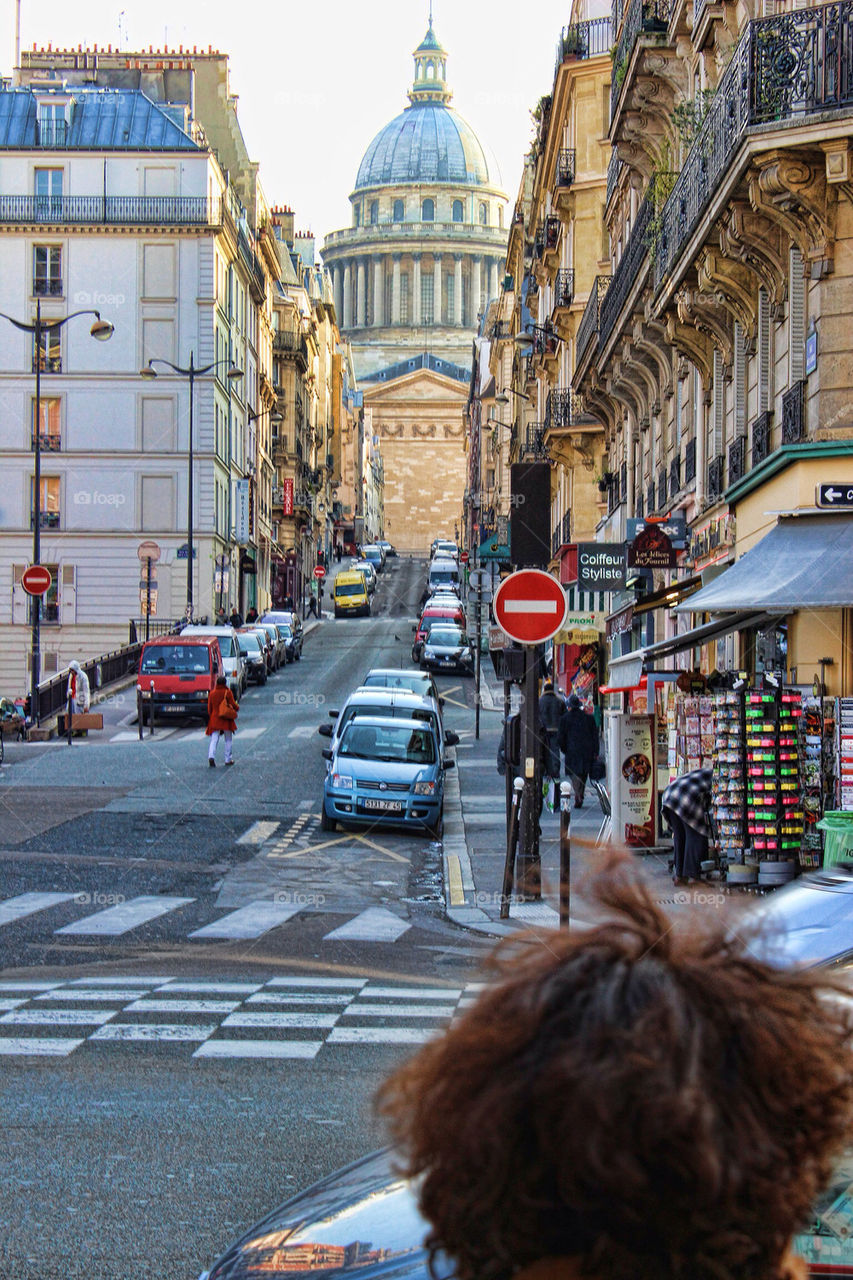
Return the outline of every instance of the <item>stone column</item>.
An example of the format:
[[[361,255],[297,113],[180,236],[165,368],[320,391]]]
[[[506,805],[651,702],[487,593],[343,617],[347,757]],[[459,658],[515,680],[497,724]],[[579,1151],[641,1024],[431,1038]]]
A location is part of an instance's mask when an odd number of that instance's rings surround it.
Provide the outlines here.
[[[393,254],[393,261],[392,284],[392,313],[391,322],[393,326],[399,326],[401,322],[401,254]]]
[[[346,331],[353,327],[352,288],[352,263],[347,262],[344,269],[343,292],[343,326]]]
[[[434,252],[433,259],[433,277],[434,281],[433,288],[433,325],[440,325],[442,322],[442,260],[440,254]]]
[[[421,306],[422,299],[421,272],[421,256],[416,253],[413,257],[412,296],[412,323],[414,327],[420,327],[422,323]]]
[[[499,262],[497,258],[492,258],[489,263],[489,296],[491,300],[497,298],[499,290]]]
[[[333,285],[336,315],[338,320],[338,324],[342,326],[343,312],[343,269],[339,264],[334,266],[333,271]]]
[[[481,307],[482,295],[481,257],[476,254],[472,259],[471,309],[472,312],[471,321],[472,326],[476,326]]]
[[[366,288],[366,264],[364,258],[358,260],[357,271],[357,327],[362,328],[366,326],[367,305]]]
[[[457,253],[454,257],[454,300],[452,323],[460,328],[463,322],[463,312],[462,306],[463,300],[463,289],[462,270],[463,256]]]
[[[374,327],[382,327],[384,323],[384,294],[385,288],[384,257],[378,256],[374,259],[373,322]]]

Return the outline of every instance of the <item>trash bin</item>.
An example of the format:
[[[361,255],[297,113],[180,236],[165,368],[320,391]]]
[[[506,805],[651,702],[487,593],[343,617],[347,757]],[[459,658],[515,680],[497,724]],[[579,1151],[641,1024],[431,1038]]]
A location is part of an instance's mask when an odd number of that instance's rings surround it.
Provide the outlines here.
[[[843,861],[853,861],[853,812],[839,811],[826,811],[823,818],[817,824],[817,828],[825,833],[823,866],[833,865]]]

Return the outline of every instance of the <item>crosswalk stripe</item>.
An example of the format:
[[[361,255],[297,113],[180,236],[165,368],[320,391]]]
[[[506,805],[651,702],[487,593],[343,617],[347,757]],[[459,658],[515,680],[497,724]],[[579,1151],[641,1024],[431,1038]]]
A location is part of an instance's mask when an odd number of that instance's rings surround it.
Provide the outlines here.
[[[194,898],[146,895],[134,898],[126,902],[109,908],[55,930],[55,935],[120,936],[154,919],[194,902]]]
[[[238,742],[240,741],[257,739],[265,733],[269,731],[269,726],[254,726],[250,728],[242,728],[238,729],[237,734]]]
[[[389,1028],[335,1027],[326,1038],[326,1044],[423,1044],[434,1037],[436,1030],[432,1028],[423,1028],[395,1027]]]
[[[62,980],[48,981],[7,980],[0,983],[0,992],[4,992],[9,993],[13,992],[42,991],[54,989],[63,985]]]
[[[352,998],[352,993],[341,994],[337,995],[325,993],[311,994],[292,994],[282,991],[281,993],[271,992],[262,992],[249,996],[244,1003],[248,1004],[305,1005],[322,1007],[327,1006],[339,1006],[346,1005]]]
[[[240,1005],[240,1000],[223,1001],[217,1000],[166,1000],[142,998],[125,1006],[123,1012],[146,1012],[169,1013],[173,1012],[188,1013],[230,1013]]]
[[[513,904],[510,909],[510,917],[551,928],[559,927],[559,912],[544,902],[524,904]]]
[[[0,1038],[0,1055],[55,1056],[67,1056],[85,1042],[81,1039],[40,1037],[36,1038],[13,1037],[11,1038]]]
[[[423,989],[415,987],[387,987],[373,986],[368,983],[366,987],[361,993],[361,998],[366,999],[386,998],[417,999],[431,999],[445,1002],[458,999],[462,994],[462,990],[458,988],[427,988]]]
[[[12,1023],[20,1025],[103,1025],[116,1015],[116,1010],[43,1009],[19,1009],[7,1013],[0,1017],[0,1024]]]
[[[157,994],[161,995],[169,993],[194,994],[202,993],[222,995],[232,995],[250,994],[262,989],[263,983],[196,982],[184,982],[169,980],[166,984],[158,987]]]
[[[394,941],[411,928],[410,924],[385,908],[367,908],[353,919],[324,935],[324,940],[336,939],[341,940],[383,942]]]
[[[165,975],[153,976],[100,977],[92,976],[75,979],[66,985],[72,988],[84,988],[89,987],[104,988],[114,985],[132,987],[137,986],[154,987],[169,983],[175,980],[172,976]],[[57,987],[64,984],[60,982],[55,982],[44,986]]]
[[[452,1018],[455,1012],[455,1005],[449,1006],[408,1005],[404,1006],[376,1005],[362,1004],[355,1001],[345,1012],[346,1017],[403,1017]]]
[[[73,893],[28,892],[6,900],[0,903],[0,926],[11,923],[30,915],[47,909],[60,903],[75,899],[79,896]]]
[[[225,1027],[262,1028],[309,1028],[334,1027],[340,1017],[339,1013],[329,1014],[282,1012],[278,1011],[267,1013],[233,1013],[224,1019],[221,1025]]]
[[[303,908],[301,903],[281,904],[272,902],[256,901],[231,912],[219,919],[190,933],[189,938],[215,938],[248,940],[259,937],[284,923]]]
[[[273,978],[266,984],[267,988],[278,988],[295,986],[306,988],[325,988],[362,989],[368,982],[368,978],[339,978],[317,977],[303,977],[294,975]]]
[[[257,820],[236,841],[237,845],[253,844],[260,844],[267,840],[277,829],[280,824],[276,821]]]
[[[178,1041],[206,1041],[217,1029],[215,1024],[195,1025],[171,1024],[114,1023],[101,1028],[88,1039],[92,1041],[106,1041],[106,1040],[163,1042]]]
[[[194,1052],[193,1057],[198,1058],[261,1058],[314,1059],[322,1046],[323,1041],[287,1040],[289,1041],[213,1039],[206,1042]]]
[[[88,990],[81,989],[61,991],[56,990],[41,994],[34,998],[38,1001],[65,1002],[84,1002],[88,1001],[121,1002],[129,1000],[136,1000],[140,994],[139,989],[129,989],[113,988],[109,990],[99,991],[94,989]]]
[[[27,997],[20,997],[16,999],[12,998],[0,998],[0,1011],[9,1011],[14,1009],[27,1002]]]

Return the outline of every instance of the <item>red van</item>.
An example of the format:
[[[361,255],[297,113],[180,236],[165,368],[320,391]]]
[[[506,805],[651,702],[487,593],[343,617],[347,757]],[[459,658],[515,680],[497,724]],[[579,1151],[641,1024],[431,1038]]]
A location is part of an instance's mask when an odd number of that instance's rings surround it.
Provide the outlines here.
[[[143,645],[138,670],[138,687],[144,695],[143,720],[147,722],[144,706],[150,707],[153,715],[195,716],[207,721],[207,699],[224,667],[218,639],[215,635],[193,634],[189,635],[166,635],[150,640]]]

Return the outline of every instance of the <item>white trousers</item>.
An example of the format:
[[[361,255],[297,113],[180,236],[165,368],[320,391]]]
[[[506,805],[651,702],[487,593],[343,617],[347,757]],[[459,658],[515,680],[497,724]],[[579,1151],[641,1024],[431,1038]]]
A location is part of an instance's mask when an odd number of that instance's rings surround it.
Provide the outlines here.
[[[220,731],[214,731],[210,734],[209,759],[215,759],[218,744],[220,736],[224,737],[225,747],[225,762],[228,763],[232,758],[233,731],[225,731],[220,734]]]

